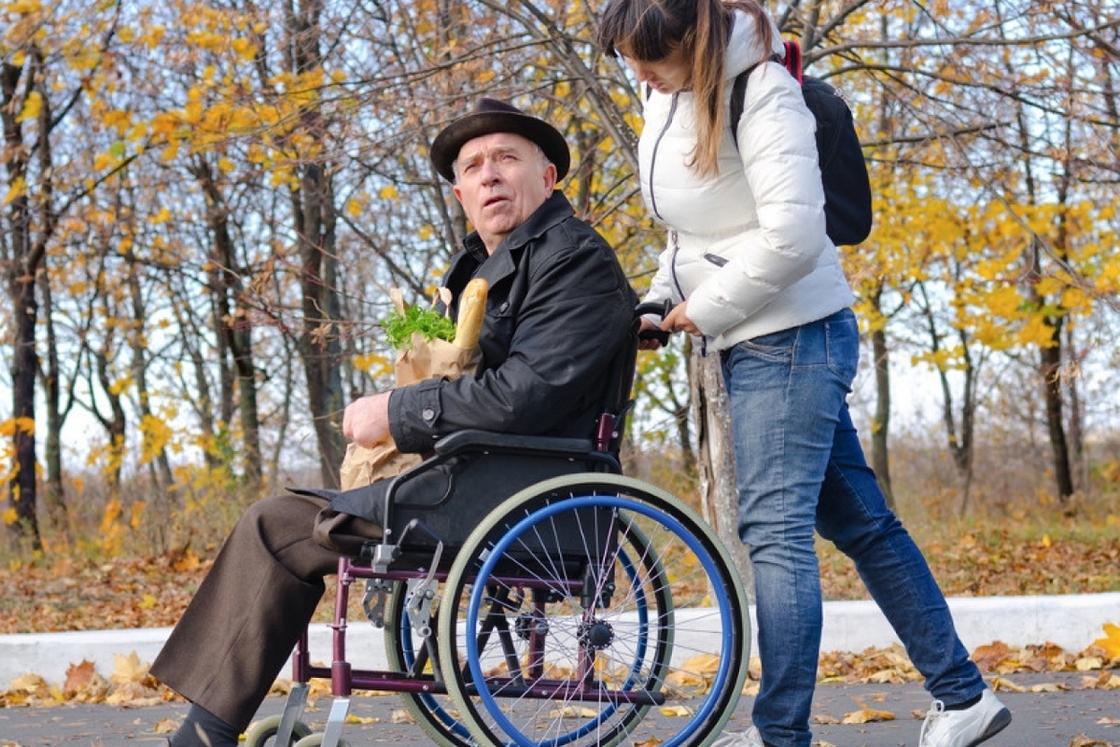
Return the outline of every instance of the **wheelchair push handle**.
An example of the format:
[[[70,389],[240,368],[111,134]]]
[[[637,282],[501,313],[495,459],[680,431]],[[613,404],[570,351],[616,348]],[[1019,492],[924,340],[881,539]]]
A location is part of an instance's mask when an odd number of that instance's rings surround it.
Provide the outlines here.
[[[655,315],[664,319],[674,307],[671,300],[667,299],[663,302],[645,302],[638,305],[635,310],[636,317],[640,318],[647,315]],[[641,330],[638,338],[643,340],[652,339],[657,341],[663,346],[668,344],[670,333],[664,330],[657,329]]]

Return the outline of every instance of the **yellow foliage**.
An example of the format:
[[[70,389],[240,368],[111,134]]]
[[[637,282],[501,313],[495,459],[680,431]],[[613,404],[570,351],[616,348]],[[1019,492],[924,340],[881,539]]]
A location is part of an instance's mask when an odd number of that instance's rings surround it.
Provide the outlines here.
[[[17,15],[28,15],[36,13],[42,10],[42,3],[38,0],[15,0],[12,2],[8,3],[6,9],[10,14]]]
[[[42,95],[37,91],[32,91],[25,100],[22,110],[16,120],[20,122],[37,119],[40,115],[42,103]]]
[[[135,501],[130,508],[130,516],[129,525],[131,529],[135,530],[139,528],[140,526],[144,510],[146,506],[145,502],[141,501]]]
[[[1103,648],[1110,660],[1115,660],[1120,659],[1120,626],[1111,623],[1107,623],[1102,626],[1106,634],[1105,638],[1095,640],[1094,645]]]
[[[5,205],[10,204],[15,200],[25,195],[27,190],[26,182],[24,177],[20,176],[13,180],[5,196],[3,201]]]
[[[20,417],[10,418],[0,423],[0,435],[9,437],[13,436],[18,432],[22,432],[32,436],[35,431],[35,422],[33,418],[22,416]]]
[[[173,434],[169,425],[163,420],[153,415],[149,414],[144,416],[140,424],[140,429],[142,436],[142,449],[140,457],[140,463],[148,463],[164,450],[170,441]]]

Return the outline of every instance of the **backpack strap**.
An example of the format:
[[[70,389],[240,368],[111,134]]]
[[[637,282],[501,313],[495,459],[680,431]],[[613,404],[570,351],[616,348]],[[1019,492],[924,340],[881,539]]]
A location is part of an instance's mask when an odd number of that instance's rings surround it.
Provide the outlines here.
[[[796,42],[790,41],[784,42],[785,53],[784,62],[787,69],[791,74],[799,83],[803,83],[802,57],[800,45]]]
[[[749,67],[734,78],[730,106],[730,124],[733,141],[738,148],[737,131],[738,125],[743,113],[745,102],[745,94],[748,78],[759,65],[765,61],[761,61]],[[786,53],[784,58],[775,53],[769,57],[766,61],[783,63],[800,84],[802,79],[801,74],[801,62],[800,47],[794,42],[785,42]],[[791,67],[791,61],[796,60],[796,68]],[[796,51],[791,53],[791,49]]]

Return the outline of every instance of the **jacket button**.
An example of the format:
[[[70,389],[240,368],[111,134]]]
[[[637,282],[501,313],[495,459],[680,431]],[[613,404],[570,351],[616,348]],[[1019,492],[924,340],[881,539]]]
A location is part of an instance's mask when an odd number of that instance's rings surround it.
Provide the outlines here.
[[[434,420],[435,416],[435,412],[433,408],[423,408],[421,415],[424,421],[430,421]]]

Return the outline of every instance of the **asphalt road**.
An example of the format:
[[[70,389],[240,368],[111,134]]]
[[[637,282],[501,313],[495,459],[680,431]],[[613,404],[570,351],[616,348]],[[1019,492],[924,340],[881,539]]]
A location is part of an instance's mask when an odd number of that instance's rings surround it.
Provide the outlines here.
[[[984,747],[1120,747],[1120,690],[1080,690],[1082,675],[1074,673],[1048,674],[1011,675],[1004,679],[1024,688],[1048,683],[1071,688],[1051,692],[999,692],[999,696],[1013,712],[1013,722],[1005,731],[986,743]],[[180,720],[187,707],[183,703],[126,709],[104,705],[64,705],[52,708],[0,708],[0,747],[122,747],[126,745],[162,745],[166,734],[156,731]],[[818,687],[814,704],[814,734],[818,747],[916,747],[921,725],[920,715],[930,706],[930,699],[918,683],[899,685],[853,685],[823,684]],[[418,727],[405,723],[393,723],[392,714],[400,708],[395,696],[355,697],[350,712],[362,719],[377,719],[369,723],[347,725],[344,735],[353,747],[388,743],[424,745],[428,741]],[[864,708],[892,713],[894,720],[862,724],[840,724],[846,715]],[[311,726],[320,730],[330,708],[330,699],[319,699],[305,716]],[[732,729],[741,730],[749,723],[750,698],[743,699],[732,721]],[[278,713],[284,700],[271,697],[262,707],[260,716]]]

